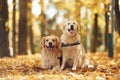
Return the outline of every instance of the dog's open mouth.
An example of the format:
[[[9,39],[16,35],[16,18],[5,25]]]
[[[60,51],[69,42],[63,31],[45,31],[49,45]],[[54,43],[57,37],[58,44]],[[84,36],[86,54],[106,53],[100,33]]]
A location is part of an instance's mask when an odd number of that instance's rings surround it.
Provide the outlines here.
[[[71,33],[74,33],[74,29],[69,29],[67,30]]]
[[[55,46],[46,46],[48,50],[52,51],[54,47]]]

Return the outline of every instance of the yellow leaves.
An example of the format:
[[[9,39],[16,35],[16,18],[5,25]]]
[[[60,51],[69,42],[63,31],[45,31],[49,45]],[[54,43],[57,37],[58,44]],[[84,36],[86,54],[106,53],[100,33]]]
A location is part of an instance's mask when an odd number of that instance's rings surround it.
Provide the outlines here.
[[[52,2],[57,3],[61,1],[62,0],[52,0]]]
[[[105,0],[81,0],[82,4],[83,2],[83,6],[84,6],[91,9],[93,12],[94,13],[100,13],[104,12],[103,9],[104,11],[103,7],[105,6],[101,6],[101,4],[104,5],[104,2],[105,4]],[[111,0],[107,0],[106,2],[109,2],[110,4]]]
[[[44,12],[44,0],[40,0],[40,4],[42,12]]]
[[[111,0],[104,0],[103,3],[108,5],[109,4],[111,3]]]
[[[75,6],[75,2],[71,3],[66,3],[61,1],[61,2],[56,3],[57,10],[58,8],[59,10],[62,9],[73,10],[73,9]]]
[[[28,2],[27,4],[28,8],[32,8],[32,6],[31,2]]]
[[[46,24],[45,15],[43,13],[39,18],[40,21],[44,24]]]
[[[70,72],[71,73],[67,73],[67,75],[72,77],[78,80],[84,80],[84,76],[82,74],[78,74]]]
[[[17,74],[15,75],[20,74],[27,74],[28,73],[29,74],[34,73],[34,69],[39,65],[40,68],[40,62],[41,64],[40,57],[37,58],[37,56],[34,60],[34,56],[33,59],[31,55],[31,57],[27,56],[29,57],[19,56],[21,57],[11,58],[6,58],[0,59],[0,74],[6,75],[10,74],[8,75],[13,74],[13,75]],[[39,62],[36,60],[37,59],[39,59]]]
[[[103,32],[105,28],[105,24],[106,24],[104,20],[104,16],[100,15],[100,17],[98,17],[98,24],[100,27],[102,31],[103,29]]]
[[[112,60],[107,63],[111,65],[116,65],[116,62],[113,60]]]
[[[112,59],[108,58],[106,53],[99,53],[95,54],[93,53],[89,54],[88,55],[90,59],[90,63],[89,65],[75,71],[72,71],[71,68],[68,68],[61,72],[57,71],[54,73],[53,74],[51,69],[47,70],[41,68],[41,59],[40,55],[21,56],[19,56],[15,58],[1,58],[0,61],[0,80],[107,80],[115,80],[113,79],[119,80],[120,78],[120,70],[119,72],[120,66],[120,54],[115,54],[114,59]]]

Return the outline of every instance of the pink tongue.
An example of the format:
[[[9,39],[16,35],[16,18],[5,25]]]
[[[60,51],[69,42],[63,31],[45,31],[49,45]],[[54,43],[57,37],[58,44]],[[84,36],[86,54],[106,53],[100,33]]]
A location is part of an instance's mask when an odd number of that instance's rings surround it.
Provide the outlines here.
[[[52,50],[52,48],[47,48],[50,50]]]
[[[75,32],[73,31],[75,30],[70,30],[71,33]]]

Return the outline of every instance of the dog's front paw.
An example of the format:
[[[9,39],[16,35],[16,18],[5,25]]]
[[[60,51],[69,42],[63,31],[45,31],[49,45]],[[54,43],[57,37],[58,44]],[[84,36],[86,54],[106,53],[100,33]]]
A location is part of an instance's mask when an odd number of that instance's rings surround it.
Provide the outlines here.
[[[60,70],[58,71],[62,72],[63,71],[63,67],[60,67]]]
[[[60,71],[63,71],[63,68],[60,68]]]
[[[72,67],[72,70],[75,71],[76,69],[76,67]]]
[[[64,70],[60,69],[57,71],[61,72]]]

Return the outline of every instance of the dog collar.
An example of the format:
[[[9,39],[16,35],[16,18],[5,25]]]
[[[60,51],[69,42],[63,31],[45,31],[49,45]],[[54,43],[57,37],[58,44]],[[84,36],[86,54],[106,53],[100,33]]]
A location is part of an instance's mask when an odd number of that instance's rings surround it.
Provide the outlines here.
[[[62,42],[61,47],[66,47],[78,45],[80,44],[80,41],[77,41],[73,43],[65,43],[67,44],[63,43]]]

